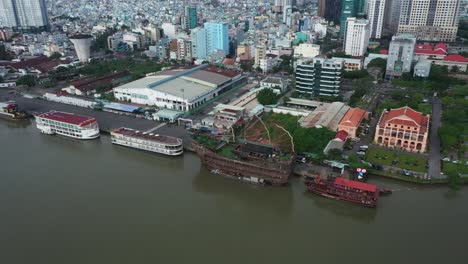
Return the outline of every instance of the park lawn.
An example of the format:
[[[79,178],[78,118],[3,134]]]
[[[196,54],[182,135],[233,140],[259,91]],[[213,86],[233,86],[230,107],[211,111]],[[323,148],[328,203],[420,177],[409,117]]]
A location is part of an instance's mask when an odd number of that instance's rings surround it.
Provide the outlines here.
[[[396,160],[398,162],[394,166],[412,171],[421,172],[427,172],[426,165],[426,158],[421,157],[408,154],[403,154],[395,152],[391,150],[387,150],[373,147],[370,147],[366,154],[365,160],[368,162],[383,165],[392,166],[392,161]]]
[[[451,173],[460,174],[468,174],[468,165],[466,165],[463,163],[456,164],[449,162],[444,161],[442,165],[442,170],[445,175],[447,175]]]

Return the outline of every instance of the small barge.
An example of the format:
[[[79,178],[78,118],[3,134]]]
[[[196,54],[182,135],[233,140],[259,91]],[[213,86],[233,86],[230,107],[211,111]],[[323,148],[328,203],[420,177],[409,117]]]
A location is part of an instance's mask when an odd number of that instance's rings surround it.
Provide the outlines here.
[[[128,128],[123,127],[116,129],[111,132],[111,139],[113,144],[124,146],[137,149],[166,155],[173,156],[181,155],[183,152],[183,143],[182,139],[174,137],[162,135],[151,133],[143,132]]]
[[[99,127],[96,119],[91,117],[83,116],[72,113],[63,112],[57,111],[50,111],[45,113],[35,115],[36,123],[37,128],[44,134],[52,135],[56,134],[77,139],[94,139],[100,137]]]
[[[329,177],[325,179],[318,176],[314,179],[308,179],[304,182],[309,191],[325,197],[348,202],[367,207],[373,208],[377,206],[379,194],[379,190],[376,185],[369,184],[351,180],[340,177]]]
[[[13,101],[9,101],[7,102],[0,102],[0,118],[11,120],[20,120],[28,118],[28,115],[24,112],[18,110],[18,105]]]

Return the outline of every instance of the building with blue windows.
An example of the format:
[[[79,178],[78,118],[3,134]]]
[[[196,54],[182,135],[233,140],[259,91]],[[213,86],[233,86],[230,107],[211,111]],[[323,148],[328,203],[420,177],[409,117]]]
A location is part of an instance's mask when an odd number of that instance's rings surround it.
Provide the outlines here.
[[[206,31],[207,56],[217,50],[221,50],[228,54],[229,52],[229,43],[228,28],[228,24],[224,22],[207,22],[203,24]]]

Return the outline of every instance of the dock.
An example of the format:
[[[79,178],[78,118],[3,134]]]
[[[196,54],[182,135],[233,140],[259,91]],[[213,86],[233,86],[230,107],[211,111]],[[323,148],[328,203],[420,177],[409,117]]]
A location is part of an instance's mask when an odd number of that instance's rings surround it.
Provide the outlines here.
[[[126,127],[142,131],[150,132],[158,131],[158,134],[181,138],[184,143],[184,148],[189,148],[191,144],[191,139],[187,130],[183,127],[156,121],[108,112],[95,110],[94,109],[65,104],[34,98],[30,98],[14,95],[4,93],[0,93],[0,99],[14,100],[18,104],[20,109],[30,114],[46,112],[53,110],[74,113],[81,115],[93,117],[97,119],[100,129],[102,133],[109,133],[113,130],[122,127]]]

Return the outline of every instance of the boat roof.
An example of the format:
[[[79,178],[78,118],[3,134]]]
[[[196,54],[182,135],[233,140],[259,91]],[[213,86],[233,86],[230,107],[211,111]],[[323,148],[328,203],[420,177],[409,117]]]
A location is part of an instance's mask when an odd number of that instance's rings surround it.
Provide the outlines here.
[[[364,183],[347,179],[340,177],[336,177],[335,180],[335,184],[356,189],[372,192],[376,192],[377,190],[377,186],[375,185]]]
[[[62,112],[53,110],[48,112],[37,115],[37,117],[48,119],[55,121],[72,124],[75,125],[84,126],[96,121],[96,119],[92,117],[90,117],[79,115],[72,113]]]
[[[162,143],[172,145],[178,145],[182,144],[182,139],[174,137],[151,133],[143,132],[129,128],[122,127],[117,129],[116,129],[112,132],[115,133],[120,134],[126,136],[143,139],[153,141],[158,143]]]

